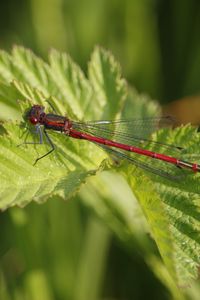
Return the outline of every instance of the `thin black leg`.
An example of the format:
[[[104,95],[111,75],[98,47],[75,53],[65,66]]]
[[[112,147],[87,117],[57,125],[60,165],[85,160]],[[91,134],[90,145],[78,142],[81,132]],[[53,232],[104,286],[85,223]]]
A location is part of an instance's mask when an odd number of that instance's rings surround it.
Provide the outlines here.
[[[47,153],[36,159],[33,165],[37,165],[35,164],[41,159],[47,156],[55,150],[55,146],[47,133],[45,129],[44,128],[44,133],[47,139],[47,140],[51,147],[51,150],[47,152]],[[41,132],[40,140],[41,142],[41,138],[43,139],[41,130],[40,132]]]
[[[40,124],[36,125],[36,129],[35,132],[38,136],[39,134],[39,141],[37,142],[27,142],[26,140],[21,144],[17,145],[19,146],[29,144],[35,145],[36,144],[40,144],[40,145],[44,143],[43,139],[43,131],[44,133],[45,135],[48,143],[49,143],[51,147],[50,151],[49,151],[45,154],[40,157],[38,157],[35,161],[33,165],[37,165],[35,164],[41,159],[45,157],[55,150],[55,147],[53,143],[45,129],[42,131],[42,129],[40,125],[38,125]],[[28,134],[26,137],[27,138]]]

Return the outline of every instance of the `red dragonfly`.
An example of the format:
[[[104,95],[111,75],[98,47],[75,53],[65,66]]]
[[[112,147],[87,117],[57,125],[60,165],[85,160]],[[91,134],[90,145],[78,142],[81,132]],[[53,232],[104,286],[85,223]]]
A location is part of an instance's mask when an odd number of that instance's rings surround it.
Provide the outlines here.
[[[127,120],[105,121],[97,121],[83,122],[73,121],[64,116],[51,113],[45,113],[44,107],[40,105],[33,105],[27,114],[28,121],[36,127],[36,132],[39,136],[39,144],[43,144],[43,134],[44,134],[51,148],[47,153],[36,159],[34,165],[41,159],[47,156],[55,150],[55,146],[47,132],[49,130],[58,131],[73,138],[86,140],[95,143],[111,154],[115,155],[121,159],[125,159],[134,165],[158,175],[169,178],[174,179],[176,172],[172,174],[167,170],[170,170],[160,165],[156,166],[155,161],[165,162],[165,165],[173,165],[177,167],[176,170],[189,169],[194,172],[200,172],[200,165],[196,163],[188,162],[170,155],[163,154],[156,151],[151,151],[144,148],[152,145],[159,148],[172,152],[180,153],[183,148],[149,140],[148,137],[152,132],[161,127],[171,124],[171,117],[155,118],[151,118],[140,120]],[[149,157],[153,159],[149,164],[140,157]],[[131,157],[130,153],[134,153],[134,157]],[[25,142],[25,144],[30,144],[30,142]]]

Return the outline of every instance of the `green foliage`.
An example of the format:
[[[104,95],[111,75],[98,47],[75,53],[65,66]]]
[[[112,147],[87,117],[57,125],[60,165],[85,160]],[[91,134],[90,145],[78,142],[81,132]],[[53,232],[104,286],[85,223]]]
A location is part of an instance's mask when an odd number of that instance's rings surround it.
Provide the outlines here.
[[[167,269],[177,285],[183,285],[193,278],[197,278],[198,272],[200,244],[199,235],[199,175],[191,174],[178,183],[146,173],[125,163],[118,167],[108,162],[108,155],[90,142],[70,139],[63,135],[56,133],[49,133],[56,146],[56,151],[50,156],[43,159],[33,166],[35,159],[47,151],[48,145],[23,145],[17,147],[24,139],[28,132],[27,141],[32,141],[35,137],[23,116],[25,111],[33,104],[41,104],[45,106],[46,110],[51,109],[45,100],[49,99],[60,114],[66,113],[71,118],[88,120],[93,119],[110,118],[114,119],[119,116],[136,116],[140,117],[153,115],[160,110],[156,104],[142,95],[138,95],[134,90],[129,91],[125,82],[121,77],[119,66],[110,53],[100,48],[95,49],[88,67],[88,79],[68,55],[59,53],[53,49],[49,56],[49,64],[36,57],[32,52],[20,47],[15,47],[11,55],[4,52],[0,52],[0,103],[5,110],[1,110],[2,118],[11,120],[4,123],[5,132],[0,135],[0,166],[1,185],[0,206],[2,210],[12,206],[22,206],[34,200],[40,203],[51,197],[59,197],[65,199],[71,198],[89,178],[101,170],[108,170],[111,166],[119,171],[128,182],[133,193],[139,202],[148,223],[148,227],[140,210],[137,225],[134,219],[129,215],[130,211],[138,211],[138,207],[129,202],[122,209],[122,202],[125,202],[124,193],[118,190],[118,181],[114,184],[115,180],[102,178],[93,182],[91,178],[86,190],[80,193],[80,197],[106,221],[107,217],[102,211],[116,214],[116,224],[110,224],[111,228],[124,240],[131,238],[135,234],[139,246],[144,249],[144,245],[139,238],[138,224],[148,229],[156,243]],[[199,155],[198,145],[200,141],[199,135],[194,128],[188,126],[170,130],[163,130],[154,135],[155,140],[171,144],[177,144],[188,149],[183,155],[183,159],[190,159],[193,154]],[[106,186],[113,191],[117,190],[120,200],[116,202],[106,195]],[[147,263],[152,266],[153,259],[145,252]],[[167,283],[173,291],[175,286]]]

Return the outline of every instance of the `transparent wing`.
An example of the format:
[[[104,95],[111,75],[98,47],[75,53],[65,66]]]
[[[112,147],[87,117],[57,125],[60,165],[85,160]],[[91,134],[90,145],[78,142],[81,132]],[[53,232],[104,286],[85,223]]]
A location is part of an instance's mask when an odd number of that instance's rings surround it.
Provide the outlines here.
[[[144,148],[152,146],[155,151],[158,149],[160,152],[168,150],[170,151],[169,154],[175,154],[180,155],[180,151],[183,148],[176,146],[162,143],[150,140],[150,135],[157,130],[168,127],[172,127],[176,124],[175,120],[171,117],[167,116],[168,117],[154,118],[149,118],[133,120],[122,120],[110,121],[106,120],[102,121],[80,122],[73,122],[73,128],[80,131],[99,137],[116,141],[117,142],[136,146]]]
[[[187,170],[183,169],[176,166],[175,165],[167,164],[165,162],[149,158],[144,158],[132,153],[128,154],[122,150],[118,150],[111,148],[113,147],[108,147],[104,145],[97,144],[97,145],[105,150],[108,154],[113,155],[117,158],[121,160],[126,160],[137,167],[138,167],[146,171],[173,181],[180,181],[186,178],[187,175],[192,174]],[[149,162],[146,161],[149,160]]]
[[[140,119],[126,120],[117,120],[113,121],[107,120],[98,121],[80,122],[74,122],[73,125],[77,128],[81,128],[91,132],[102,134],[106,137],[110,137],[113,136],[113,132],[119,136],[120,136],[126,132],[126,137],[139,137],[148,138],[150,134],[161,128],[171,127],[175,125],[176,121],[171,116],[165,116],[167,117],[149,118]]]

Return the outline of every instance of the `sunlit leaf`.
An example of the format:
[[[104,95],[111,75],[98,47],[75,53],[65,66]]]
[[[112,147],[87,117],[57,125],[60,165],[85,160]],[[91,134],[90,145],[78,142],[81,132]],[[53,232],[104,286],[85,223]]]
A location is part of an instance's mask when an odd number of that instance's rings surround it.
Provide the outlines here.
[[[151,101],[147,96],[139,95],[134,91],[127,92],[126,83],[121,77],[120,68],[110,53],[100,48],[95,48],[89,66],[89,80],[68,55],[59,53],[53,50],[50,54],[50,64],[44,62],[30,51],[20,47],[15,47],[11,55],[4,52],[0,52],[0,92],[2,109],[1,115],[6,121],[0,136],[0,169],[1,183],[0,208],[5,209],[11,206],[23,206],[32,201],[42,202],[50,197],[57,196],[64,199],[68,199],[74,195],[87,180],[101,170],[113,167],[123,174],[140,205],[149,225],[149,230],[157,245],[162,258],[169,272],[177,284],[181,285],[193,278],[197,278],[200,259],[199,238],[199,175],[191,173],[178,181],[169,180],[141,170],[124,161],[118,168],[118,162],[114,164],[108,164],[108,155],[98,147],[86,141],[72,139],[63,134],[49,131],[49,135],[56,147],[55,152],[41,160],[34,166],[35,159],[45,154],[49,149],[49,145],[45,139],[43,145],[22,145],[24,141],[31,142],[38,142],[38,137],[33,133],[34,129],[26,122],[25,113],[33,104],[40,104],[44,106],[47,112],[52,111],[52,107],[61,114],[76,119],[105,118],[114,119],[120,115],[124,117],[142,116],[152,116],[160,113],[156,103]],[[162,130],[152,137],[157,141],[180,146],[185,149],[180,152],[180,158],[194,162],[199,162],[199,147],[200,139],[199,134],[193,127],[187,126],[172,130],[168,129]],[[137,225],[131,223],[128,206],[123,207],[116,202],[111,203],[107,197],[103,196],[105,183],[109,184],[108,179],[104,184],[100,182],[96,187],[92,187],[92,194],[99,194],[102,201],[106,202],[105,207],[109,207],[109,211],[116,215],[118,220],[122,217],[118,205],[123,211],[123,219],[117,224],[124,227],[120,234],[122,239],[125,232],[129,231],[128,237],[138,230],[133,230],[129,227]],[[158,166],[168,171],[182,174],[182,170],[160,162]],[[154,167],[159,161],[147,158],[143,160]],[[120,192],[116,183],[115,188],[119,194],[122,202],[125,194]],[[95,200],[89,204],[95,208]],[[129,206],[130,210],[136,208]]]

